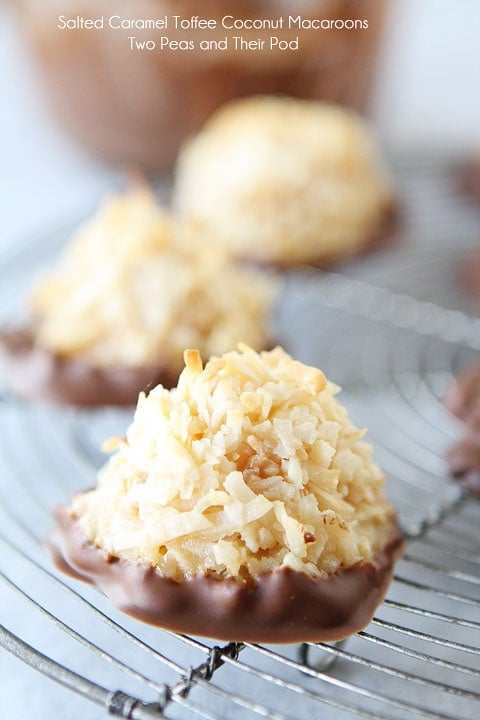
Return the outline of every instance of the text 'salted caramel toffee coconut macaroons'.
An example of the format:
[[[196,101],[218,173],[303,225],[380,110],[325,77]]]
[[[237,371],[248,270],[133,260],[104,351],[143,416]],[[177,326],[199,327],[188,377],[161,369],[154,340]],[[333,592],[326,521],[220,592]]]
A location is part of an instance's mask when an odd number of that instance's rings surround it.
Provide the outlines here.
[[[135,416],[125,439],[117,439],[107,447],[117,449],[100,473],[96,489],[76,495],[70,507],[57,510],[57,524],[47,543],[58,566],[71,574],[97,584],[122,609],[143,620],[178,631],[231,640],[282,642],[341,639],[365,626],[388,589],[395,561],[401,553],[403,545],[394,512],[383,493],[384,475],[371,458],[372,451],[335,397],[338,387],[328,382],[321,371],[295,361],[280,348],[259,354],[242,344],[238,350],[210,360],[203,369],[199,353],[189,349],[185,354],[186,367],[171,392],[160,386],[140,396]]]
[[[183,350],[189,346],[198,347],[204,358],[227,351],[244,339],[258,350],[271,346],[270,313],[275,294],[271,279],[235,266],[222,248],[197,233],[194,225],[171,218],[157,203],[149,188],[141,186],[129,193],[113,197],[104,203],[97,215],[79,230],[70,243],[59,266],[38,283],[30,299],[32,325],[19,332],[4,332],[0,340],[0,368],[14,391],[23,396],[87,405],[106,404],[135,404],[139,391],[152,384],[175,385],[183,366]]]
[[[393,195],[390,183],[382,167],[369,129],[364,120],[351,111],[325,103],[282,97],[262,96],[232,102],[215,113],[200,133],[185,145],[177,163],[173,202],[179,211],[200,221],[208,232],[225,244],[235,256],[274,266],[289,266],[301,263],[326,264],[349,256],[376,242],[391,231],[393,208]]]

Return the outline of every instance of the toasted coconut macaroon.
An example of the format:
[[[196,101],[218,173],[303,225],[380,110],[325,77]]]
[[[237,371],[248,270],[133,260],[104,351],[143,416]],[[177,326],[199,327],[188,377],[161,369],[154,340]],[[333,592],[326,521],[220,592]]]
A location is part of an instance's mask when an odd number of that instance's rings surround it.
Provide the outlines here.
[[[197,233],[193,225],[172,219],[157,203],[153,194],[147,187],[140,186],[129,193],[110,198],[95,217],[79,230],[69,245],[59,266],[39,282],[30,299],[32,323],[19,331],[4,332],[0,338],[0,368],[12,389],[19,395],[85,405],[108,404],[135,404],[140,390],[151,384],[175,385],[183,366],[183,351],[186,346],[198,347],[203,357],[223,353],[245,338],[257,350],[271,346],[270,317],[276,284],[269,278],[235,266],[223,249]]]
[[[384,475],[371,458],[372,451],[334,396],[339,389],[327,381],[321,371],[295,361],[280,348],[259,354],[242,344],[238,350],[210,360],[203,369],[198,351],[185,351],[186,366],[175,389],[169,391],[160,386],[140,396],[135,416],[125,438],[113,442],[117,450],[100,472],[96,489],[76,495],[70,507],[56,510],[57,524],[47,543],[58,566],[75,576],[99,585],[121,609],[145,621],[173,630],[237,641],[293,642],[341,639],[367,625],[388,588],[394,564],[403,547],[394,512],[383,493]]]
[[[179,211],[200,221],[208,232],[224,243],[235,256],[273,266],[290,266],[303,263],[326,264],[345,258],[373,244],[392,231],[393,195],[390,183],[380,163],[376,147],[365,121],[351,111],[326,103],[282,97],[262,96],[232,102],[215,113],[201,132],[184,146],[177,163],[173,202]]]
[[[462,439],[449,448],[446,457],[450,472],[470,492],[480,497],[480,432],[467,431]]]

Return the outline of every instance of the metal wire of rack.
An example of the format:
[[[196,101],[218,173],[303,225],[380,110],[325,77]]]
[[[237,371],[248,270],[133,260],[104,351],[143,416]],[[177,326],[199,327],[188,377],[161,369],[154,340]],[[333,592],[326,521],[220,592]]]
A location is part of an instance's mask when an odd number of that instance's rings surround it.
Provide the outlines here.
[[[278,320],[284,342],[301,360],[318,364],[344,388],[341,396],[355,422],[368,427],[377,458],[389,477],[388,489],[409,540],[405,557],[398,563],[392,588],[369,627],[343,643],[270,646],[234,643],[215,645],[204,639],[184,636],[149,627],[117,612],[97,590],[61,576],[52,568],[41,547],[54,504],[68,501],[73,491],[90,485],[102,458],[97,448],[105,437],[124,430],[131,413],[109,409],[85,411],[28,405],[4,394],[0,402],[0,598],[23,611],[18,621],[11,613],[0,629],[0,644],[39,671],[117,717],[141,720],[157,718],[274,718],[334,718],[467,720],[480,716],[480,504],[447,477],[443,456],[446,448],[458,435],[461,427],[444,409],[440,399],[455,370],[479,355],[480,319],[456,289],[451,255],[470,247],[478,213],[453,197],[442,165],[435,160],[400,164],[398,171],[408,212],[407,230],[416,240],[346,267],[344,274],[321,275],[306,269],[290,276]],[[5,313],[9,316],[36,268],[51,257],[64,235],[63,231],[20,250],[3,263],[1,293]],[[447,242],[454,230],[456,243]]]

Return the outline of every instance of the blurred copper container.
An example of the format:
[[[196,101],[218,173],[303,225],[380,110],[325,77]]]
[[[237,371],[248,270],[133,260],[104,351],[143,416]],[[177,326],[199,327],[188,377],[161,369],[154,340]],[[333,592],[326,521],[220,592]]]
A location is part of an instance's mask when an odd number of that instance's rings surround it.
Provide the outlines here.
[[[52,105],[65,127],[93,151],[110,160],[136,163],[150,170],[167,170],[174,162],[179,145],[185,136],[197,130],[218,106],[231,98],[258,93],[283,93],[301,97],[328,99],[362,110],[366,107],[387,0],[279,0],[150,0],[75,0],[69,3],[17,0],[20,18],[33,45]],[[209,51],[131,50],[128,36],[135,36],[137,40],[158,39],[163,35],[176,40],[222,39],[233,34],[249,40],[268,39],[272,34],[288,40],[299,37],[299,50],[236,51],[230,43],[228,50]],[[367,20],[369,29],[287,30],[226,30],[221,25],[221,20],[227,13],[239,18],[275,18],[301,15],[303,19]],[[114,15],[129,18],[169,18],[168,30],[108,29],[108,19]],[[175,30],[170,20],[174,14],[188,18],[199,14],[203,18],[218,19],[220,28],[214,30]],[[67,17],[104,18],[104,30],[58,29],[60,14]]]

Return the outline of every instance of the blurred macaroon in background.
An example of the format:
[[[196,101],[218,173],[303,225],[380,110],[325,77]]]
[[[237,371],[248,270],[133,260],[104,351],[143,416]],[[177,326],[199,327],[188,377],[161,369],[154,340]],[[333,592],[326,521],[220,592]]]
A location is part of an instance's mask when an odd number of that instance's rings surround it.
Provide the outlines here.
[[[361,4],[345,0],[286,0],[280,4],[247,0],[232,5],[216,0],[202,3],[202,16],[220,19],[229,11],[239,18],[299,14],[305,17],[368,18],[369,30],[300,31],[301,50],[296,52],[160,53],[130,52],[126,40],[133,31],[62,31],[57,28],[58,16],[66,11],[63,2],[45,4],[37,0],[16,0],[0,5],[1,98],[0,133],[2,147],[0,212],[3,246],[45,226],[86,211],[117,178],[118,161],[134,161],[161,174],[171,166],[182,138],[199,128],[214,109],[229,98],[267,91],[343,102],[368,114],[386,149],[430,147],[441,153],[468,154],[480,141],[480,95],[473,91],[480,69],[478,46],[480,7],[476,0],[423,0],[363,0]],[[189,0],[147,0],[119,5],[111,1],[78,0],[73,10],[69,4],[68,15],[109,16],[115,12],[127,17],[192,16],[199,8]],[[220,35],[239,33],[247,39],[273,33],[255,30],[219,30]],[[168,30],[168,36],[187,37],[189,30]],[[212,32],[202,31],[190,37],[212,37]],[[294,27],[285,35],[299,35]]]

